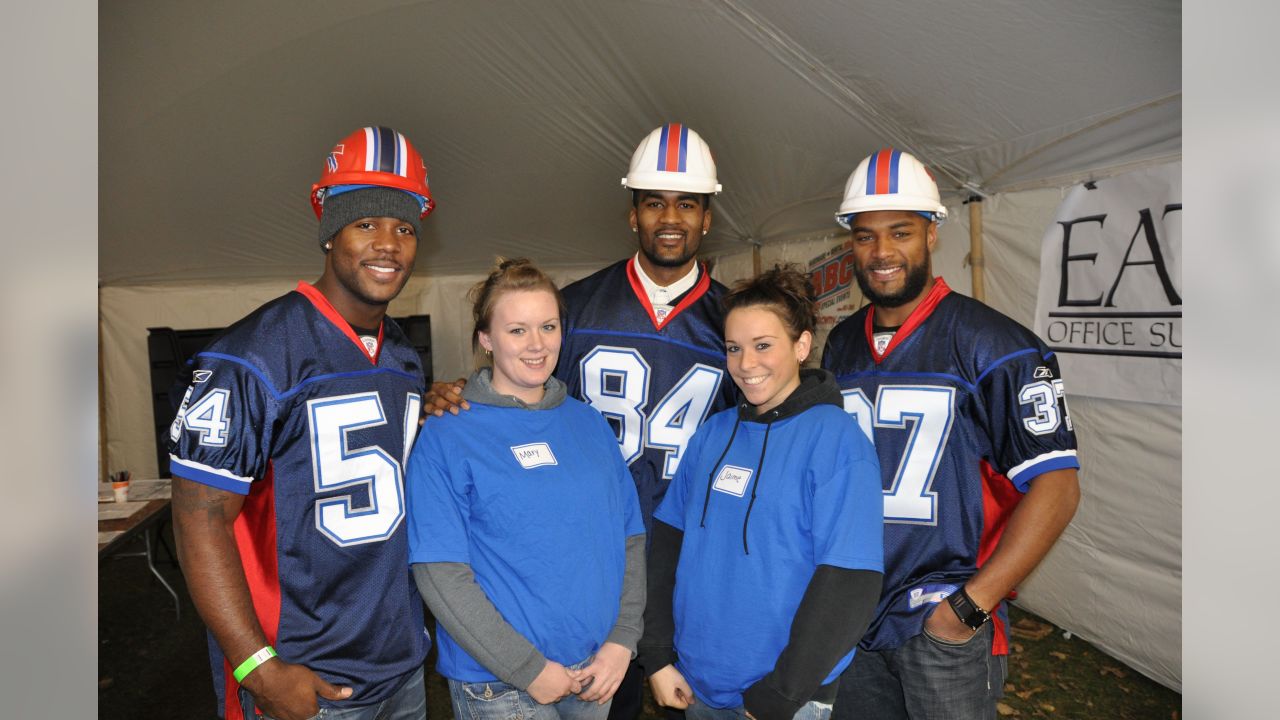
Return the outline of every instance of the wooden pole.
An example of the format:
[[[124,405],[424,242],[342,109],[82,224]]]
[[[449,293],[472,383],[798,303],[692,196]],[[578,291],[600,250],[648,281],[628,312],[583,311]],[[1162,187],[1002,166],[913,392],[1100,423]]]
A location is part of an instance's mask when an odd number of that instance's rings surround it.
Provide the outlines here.
[[[967,202],[969,209],[970,231],[970,259],[972,278],[972,297],[977,300],[985,302],[984,272],[985,262],[983,251],[983,225],[982,200],[981,196],[973,195]]]
[[[752,243],[752,259],[753,277],[759,275],[761,271],[761,263],[762,265],[760,245],[757,243]]]
[[[106,428],[107,424],[105,398],[105,394],[102,333],[101,294],[99,289],[98,306],[97,330],[98,350],[97,354],[98,386],[98,420],[99,430],[98,434],[99,450],[99,482],[106,482],[110,472],[108,465],[107,443],[108,439]]]

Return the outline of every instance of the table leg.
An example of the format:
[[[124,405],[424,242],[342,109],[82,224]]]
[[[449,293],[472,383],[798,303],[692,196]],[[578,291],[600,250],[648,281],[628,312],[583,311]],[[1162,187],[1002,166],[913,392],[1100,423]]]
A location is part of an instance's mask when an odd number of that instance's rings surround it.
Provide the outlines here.
[[[175,611],[177,619],[181,619],[180,601],[178,595],[174,589],[163,577],[159,572],[155,565],[152,544],[152,533],[154,528],[149,528],[143,532],[146,560],[149,568],[151,572],[165,588],[173,598],[175,603]],[[161,538],[159,542],[164,542]]]

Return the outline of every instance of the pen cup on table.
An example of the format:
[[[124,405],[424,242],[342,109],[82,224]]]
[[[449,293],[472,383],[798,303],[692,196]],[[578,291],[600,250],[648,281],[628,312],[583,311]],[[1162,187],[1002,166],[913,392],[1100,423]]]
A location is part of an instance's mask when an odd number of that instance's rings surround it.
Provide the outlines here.
[[[127,502],[129,489],[129,480],[124,480],[122,481],[113,481],[112,486],[115,502],[120,503]]]

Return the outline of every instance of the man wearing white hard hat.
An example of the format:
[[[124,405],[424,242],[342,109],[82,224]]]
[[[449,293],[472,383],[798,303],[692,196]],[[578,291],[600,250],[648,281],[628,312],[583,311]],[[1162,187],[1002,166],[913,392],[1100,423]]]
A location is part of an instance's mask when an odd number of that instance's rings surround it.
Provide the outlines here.
[[[711,230],[711,197],[721,191],[711,151],[698,133],[679,122],[654,128],[637,146],[622,185],[632,191],[627,221],[638,242],[638,252],[564,288],[563,340],[554,375],[567,386],[568,394],[591,405],[610,422],[636,485],[647,536],[653,526],[652,515],[673,478],[689,439],[705,418],[735,404],[736,393],[726,374],[721,299],[726,290],[696,257],[702,237]],[[644,671],[653,672],[675,660],[668,647],[664,652],[633,660],[611,704],[609,720],[634,720],[641,713]],[[424,400],[425,412],[437,416],[470,408],[461,395],[465,379],[435,384]],[[635,646],[642,628],[618,628],[627,637],[611,636],[614,646]],[[641,595],[624,597],[622,602],[643,608],[646,599]]]
[[[952,291],[932,270],[931,257],[946,210],[931,173],[912,154],[887,147],[863,159],[848,181],[836,221],[850,230],[855,278],[870,304],[837,325],[829,334],[821,365],[835,374],[845,397],[845,406],[876,445],[883,475],[886,555],[883,593],[874,618],[841,682],[833,717],[854,720],[995,718],[1007,670],[1008,635],[1004,601],[1043,558],[1073,516],[1079,499],[1075,436],[1055,355],[1033,332],[979,302]]]
[[[711,151],[697,132],[680,123],[670,123],[652,130],[637,146],[622,184],[632,192],[628,223],[638,242],[637,253],[564,288],[564,340],[555,375],[567,384],[569,393],[599,410],[612,425],[636,486],[647,531],[652,527],[652,513],[666,491],[691,436],[705,418],[735,403],[734,384],[726,377],[721,298],[726,288],[710,278],[706,266],[695,258],[702,238],[711,228],[711,196],[721,191]],[[643,675],[634,661],[614,700],[610,719],[631,720],[640,714]]]

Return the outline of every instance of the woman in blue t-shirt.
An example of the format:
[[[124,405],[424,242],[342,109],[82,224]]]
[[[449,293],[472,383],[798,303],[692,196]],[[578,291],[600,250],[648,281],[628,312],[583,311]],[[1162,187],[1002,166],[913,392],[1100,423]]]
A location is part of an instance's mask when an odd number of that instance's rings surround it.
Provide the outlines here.
[[[779,267],[735,285],[724,299],[727,366],[745,401],[708,419],[692,437],[671,486],[654,515],[644,632],[639,657],[658,704],[685,710],[688,720],[828,718],[838,679],[872,617],[880,589],[883,566],[883,504],[878,461],[873,446],[843,408],[842,396],[829,371],[801,369],[812,347],[817,313],[806,276],[791,267]]]
[[[550,376],[559,355],[563,306],[555,284],[525,259],[503,261],[473,292],[473,349],[482,346],[491,363],[473,373],[462,392],[471,409],[427,423],[414,446],[407,472],[410,560],[416,582],[438,625],[438,670],[449,682],[455,718],[604,719],[640,636],[643,599],[645,536],[634,485],[607,422],[593,408],[566,396],[564,384]]]

